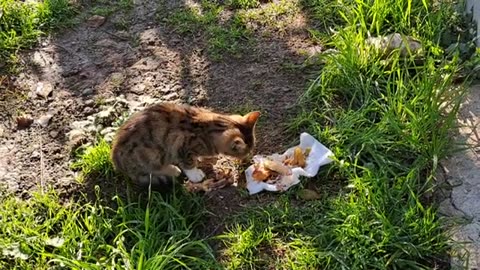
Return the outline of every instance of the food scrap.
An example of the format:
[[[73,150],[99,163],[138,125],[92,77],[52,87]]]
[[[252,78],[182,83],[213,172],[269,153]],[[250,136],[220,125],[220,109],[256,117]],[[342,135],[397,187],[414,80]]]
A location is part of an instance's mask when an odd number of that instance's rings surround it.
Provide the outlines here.
[[[279,175],[289,175],[292,173],[290,168],[284,165],[283,163],[276,161],[268,159],[266,159],[262,162],[258,163],[255,164],[255,169],[252,175],[255,180],[262,181],[266,180],[273,177],[274,178]]]
[[[229,186],[234,185],[238,182],[239,174],[234,161],[226,157],[222,156],[212,165],[209,161],[210,165],[202,168],[202,170],[207,174],[207,179],[198,183],[194,183],[188,180],[185,184],[185,188],[190,192],[204,192],[206,193]]]
[[[301,177],[312,178],[317,174],[320,167],[332,162],[333,153],[310,134],[304,132],[300,134],[300,141],[298,145],[289,148],[281,154],[279,153],[274,153],[270,155],[254,155],[252,164],[245,170],[246,183],[246,187],[250,195],[256,194],[263,191],[278,192],[283,192],[287,190],[291,187],[300,183]],[[269,167],[271,160],[278,162],[282,166],[278,166],[279,170],[272,170],[271,166]],[[283,174],[289,171],[289,175]],[[284,170],[285,166],[288,170]]]
[[[283,161],[278,161],[266,158],[254,164],[254,170],[252,174],[253,179],[257,181],[266,181],[277,180],[281,176],[286,176],[292,174],[291,168],[298,167],[305,168],[306,164],[306,160],[311,150],[310,146],[303,151],[301,147],[295,147],[293,155],[290,157],[287,156]]]
[[[289,158],[286,159],[284,163],[287,165],[295,167],[300,167],[304,168],[306,165],[306,159],[308,156],[311,150],[311,148],[307,148],[304,153],[300,147],[295,147],[293,157]]]
[[[189,181],[186,184],[186,188],[188,192],[208,192],[226,187],[227,185],[231,185],[231,182],[229,178],[225,178],[218,180],[211,178],[202,182],[196,183]]]

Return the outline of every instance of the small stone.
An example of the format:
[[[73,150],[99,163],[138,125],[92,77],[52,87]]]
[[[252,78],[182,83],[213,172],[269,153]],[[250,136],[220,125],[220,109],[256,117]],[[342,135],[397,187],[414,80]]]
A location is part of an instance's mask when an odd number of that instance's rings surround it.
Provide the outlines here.
[[[108,98],[104,100],[104,104],[111,104],[115,102],[117,100],[114,98]]]
[[[83,90],[82,93],[83,96],[87,96],[93,94],[93,89],[91,88],[87,88]]]
[[[29,257],[29,255],[24,253],[19,243],[17,242],[18,243],[13,243],[8,246],[4,248],[2,248],[2,256],[7,257],[11,257],[17,260],[27,260]]]
[[[179,97],[178,93],[174,92],[167,94],[163,96],[163,100],[164,99],[168,101],[174,100],[178,98]]]
[[[127,101],[125,96],[122,94],[121,94],[116,98],[114,99],[118,102],[121,102],[125,104],[128,104],[128,101]]]
[[[115,86],[119,86],[125,81],[125,77],[123,73],[119,72],[115,72],[110,75],[110,82]]]
[[[147,105],[153,104],[158,102],[160,100],[151,97],[149,96],[141,96],[140,95],[139,100],[142,104],[149,104]]]
[[[438,213],[441,215],[451,217],[455,217],[455,216],[459,217],[463,217],[465,216],[464,213],[463,213],[455,208],[452,203],[449,197],[446,199],[440,202],[439,207]]]
[[[114,111],[114,107],[108,107],[107,109],[100,111],[97,115],[97,119],[104,119],[108,118],[112,115]]]
[[[111,133],[115,133],[116,129],[115,127],[109,127],[102,129],[100,132],[101,135],[105,135]]]
[[[100,131],[100,134],[103,135],[104,139],[108,142],[112,142],[115,136],[117,128],[112,127],[108,127]]]
[[[130,101],[129,101],[128,105],[128,109],[129,107],[131,111],[133,111],[139,108],[139,106],[140,108],[142,103],[138,101],[132,100]]]
[[[53,238],[51,238],[46,241],[46,245],[48,245],[56,248],[60,247],[64,244],[65,240],[63,238],[55,237]]]
[[[47,127],[50,121],[53,116],[53,114],[49,113],[46,114],[42,116],[36,121],[40,126],[44,128]]]
[[[59,132],[55,130],[51,131],[49,134],[52,138],[56,138],[58,136]]]
[[[456,187],[462,185],[463,183],[463,182],[460,178],[454,177],[451,177],[447,178],[447,180],[448,184],[452,187]]]
[[[102,16],[96,15],[92,15],[87,21],[88,26],[92,27],[93,28],[97,28],[104,24],[106,20],[106,18]]]
[[[108,39],[103,39],[96,42],[94,45],[99,47],[114,48],[116,47],[117,43],[112,40],[107,38]]]
[[[145,31],[141,33],[139,38],[141,44],[146,44],[151,46],[155,45],[158,39],[159,32],[161,32],[161,30],[157,28],[153,28]]]
[[[422,48],[422,44],[410,36],[403,36],[399,33],[395,33],[382,37],[371,37],[366,40],[367,44],[369,44],[379,49],[384,51],[384,53],[388,54],[394,50],[398,48],[402,57],[408,56],[411,52],[412,54],[416,54],[420,52]]]
[[[86,115],[90,115],[94,113],[94,112],[93,108],[89,107],[85,107],[83,111],[84,114]]]
[[[85,134],[82,130],[73,130],[68,133],[68,136],[69,140],[68,144],[70,151],[74,151],[76,149],[81,145],[87,141],[87,138]]]
[[[115,34],[117,36],[121,38],[126,40],[131,36],[127,31],[121,30],[120,31],[116,31]]]
[[[138,60],[132,67],[133,69],[142,70],[153,70],[158,68],[162,63],[166,61],[167,60],[160,59],[157,57],[151,56]]]
[[[80,122],[84,122],[87,123],[84,127],[85,130],[91,129],[91,126],[92,128],[94,121],[95,123],[95,116],[91,115],[89,116],[87,116],[87,120],[83,121]]]
[[[73,182],[74,184],[75,182],[75,178],[73,177],[64,177],[60,179],[55,183],[63,187],[71,186]]]
[[[62,71],[61,76],[64,77],[68,77],[78,74],[80,71],[81,70],[77,67],[70,69],[66,69]]]
[[[16,118],[17,124],[17,129],[25,129],[31,126],[34,120],[32,119],[30,115],[23,115],[25,116],[20,116]]]
[[[135,93],[140,94],[144,93],[145,89],[146,89],[146,85],[142,83],[134,85],[131,89],[131,91]]]
[[[95,101],[93,99],[89,99],[85,101],[84,104],[84,105],[88,107],[89,106],[90,106],[94,105]]]
[[[87,120],[77,121],[71,123],[70,125],[72,129],[72,131],[75,130],[85,130],[90,125],[92,125],[93,119],[89,119],[89,117],[87,117]]]
[[[70,131],[68,134],[69,141],[74,141],[85,136],[85,135],[84,131],[77,129],[73,129],[75,130]]]
[[[4,128],[0,126],[0,139],[4,134]]]
[[[181,39],[176,37],[174,37],[170,39],[170,42],[174,44],[180,43],[181,41]]]
[[[53,85],[48,82],[38,82],[37,85],[35,92],[38,95],[44,98],[46,98],[51,94],[53,90]]]
[[[31,155],[32,160],[33,159],[37,159],[40,158],[40,152],[38,151],[33,151]]]
[[[103,39],[96,42],[94,45],[98,47],[109,48],[107,49],[118,51],[122,50],[123,46],[122,48],[123,43],[120,43],[107,38],[108,39]]]
[[[62,160],[64,157],[62,154],[58,153],[56,155],[55,153],[52,157],[52,159],[58,160]]]
[[[307,54],[309,57],[313,57],[318,55],[322,53],[323,47],[318,45],[310,47],[307,50]]]

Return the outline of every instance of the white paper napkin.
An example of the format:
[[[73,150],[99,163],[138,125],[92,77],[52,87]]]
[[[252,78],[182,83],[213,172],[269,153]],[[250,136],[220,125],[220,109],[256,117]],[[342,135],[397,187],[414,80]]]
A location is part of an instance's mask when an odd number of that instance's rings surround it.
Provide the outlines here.
[[[285,191],[300,182],[299,177],[304,176],[310,178],[314,176],[318,173],[320,167],[333,161],[329,158],[334,154],[330,150],[308,133],[302,133],[300,136],[300,144],[298,145],[303,151],[310,146],[311,150],[306,160],[306,168],[296,167],[292,168],[292,175],[282,176],[276,183],[271,184],[261,181],[254,180],[252,176],[254,169],[254,165],[249,166],[245,172],[247,183],[247,188],[251,196],[264,190],[269,191]],[[275,154],[268,156],[268,158],[279,161],[283,161],[287,157],[291,157],[294,152],[295,147],[290,148],[281,155]],[[267,157],[259,155],[253,157],[254,162],[260,162]]]

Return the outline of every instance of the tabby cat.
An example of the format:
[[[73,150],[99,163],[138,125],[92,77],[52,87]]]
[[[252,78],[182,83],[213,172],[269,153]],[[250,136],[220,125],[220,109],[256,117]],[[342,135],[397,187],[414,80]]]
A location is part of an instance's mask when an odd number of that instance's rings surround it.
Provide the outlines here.
[[[162,187],[183,172],[191,182],[200,182],[205,176],[203,171],[197,168],[197,158],[213,156],[221,154],[243,159],[251,152],[255,144],[255,126],[260,113],[256,111],[248,113],[244,116],[216,113],[206,109],[171,103],[160,103],[151,106],[134,115],[119,128],[113,143],[111,156],[115,169],[129,177],[136,187],[150,184]]]

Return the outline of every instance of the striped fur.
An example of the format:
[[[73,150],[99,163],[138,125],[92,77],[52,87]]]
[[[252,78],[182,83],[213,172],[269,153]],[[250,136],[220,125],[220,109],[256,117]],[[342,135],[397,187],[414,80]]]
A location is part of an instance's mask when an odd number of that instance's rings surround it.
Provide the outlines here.
[[[179,175],[181,170],[188,175],[188,171],[197,170],[197,157],[212,156],[223,154],[239,158],[244,158],[251,152],[255,144],[255,126],[260,113],[252,112],[244,116],[220,114],[205,109],[170,103],[158,103],[134,115],[119,128],[112,146],[112,159],[115,169],[127,175],[136,184],[148,182],[144,179],[164,179],[168,177],[175,177]]]

